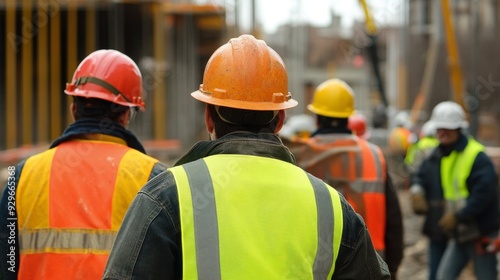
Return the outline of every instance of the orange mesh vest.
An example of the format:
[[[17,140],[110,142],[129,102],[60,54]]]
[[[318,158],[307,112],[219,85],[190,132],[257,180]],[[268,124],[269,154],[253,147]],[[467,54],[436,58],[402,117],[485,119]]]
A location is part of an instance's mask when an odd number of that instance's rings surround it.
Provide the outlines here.
[[[296,158],[298,165],[315,176],[322,179],[327,183],[335,188],[344,195],[355,211],[361,215],[365,221],[373,243],[376,250],[382,253],[385,249],[386,207],[385,189],[386,171],[386,163],[380,148],[364,140],[353,135],[343,134],[329,134],[325,135],[317,135],[307,140],[299,147],[293,147],[292,152]]]
[[[75,140],[60,145],[28,159],[25,164],[20,177],[16,195],[20,250],[19,279],[101,279],[111,246],[128,207],[138,191],[147,182],[154,164],[158,161],[124,145],[105,141],[83,140]],[[117,142],[114,137],[102,136],[110,138]]]

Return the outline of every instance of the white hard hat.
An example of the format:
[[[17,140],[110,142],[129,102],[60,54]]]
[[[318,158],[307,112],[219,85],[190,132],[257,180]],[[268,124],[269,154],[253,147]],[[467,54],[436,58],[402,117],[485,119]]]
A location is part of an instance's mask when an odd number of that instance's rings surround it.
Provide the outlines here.
[[[287,138],[292,138],[299,133],[303,132],[307,132],[312,133],[316,128],[315,118],[310,115],[306,114],[301,114],[299,115],[295,115],[290,117],[285,123],[279,133],[280,136]]]
[[[465,118],[465,113],[460,105],[452,101],[444,101],[435,106],[435,108],[433,109],[430,121],[431,121],[436,129],[458,129],[460,128],[465,129],[468,127],[468,123]]]
[[[436,132],[436,128],[433,122],[431,121],[426,121],[422,126],[420,131],[420,135],[423,137],[428,136],[435,136]]]
[[[408,128],[410,120],[410,116],[408,112],[404,111],[401,111],[397,113],[394,118],[394,123],[396,127],[404,127]]]

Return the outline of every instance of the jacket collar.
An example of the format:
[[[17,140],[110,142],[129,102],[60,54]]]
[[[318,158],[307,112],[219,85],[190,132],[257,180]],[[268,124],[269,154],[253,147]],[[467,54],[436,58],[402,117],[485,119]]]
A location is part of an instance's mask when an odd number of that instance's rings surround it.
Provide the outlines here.
[[[97,136],[102,137],[102,135],[113,137],[112,138],[98,138],[97,140],[109,141],[110,139],[114,139],[111,143],[121,139],[127,146],[145,154],[147,154],[143,146],[133,133],[119,124],[115,122],[86,118],[83,119],[80,119],[69,125],[60,137],[54,140],[51,144],[50,148],[55,147],[62,143],[76,139],[93,139]]]
[[[197,143],[181,158],[173,165],[176,166],[200,159],[208,156],[220,154],[238,154],[259,156],[273,158],[285,161],[290,163],[295,164],[295,159],[288,148],[284,146],[279,137],[273,134],[267,133],[233,132],[213,141],[201,141]]]
[[[459,152],[464,151],[468,143],[468,138],[464,133],[460,133],[460,134],[456,142],[448,146],[439,145],[437,150],[441,153],[439,154],[443,156],[448,156],[453,151],[457,151]]]

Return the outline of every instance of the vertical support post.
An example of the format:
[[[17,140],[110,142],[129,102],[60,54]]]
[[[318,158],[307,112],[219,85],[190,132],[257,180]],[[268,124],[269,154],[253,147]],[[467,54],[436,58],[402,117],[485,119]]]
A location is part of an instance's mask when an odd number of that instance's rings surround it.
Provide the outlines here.
[[[51,122],[50,131],[50,138],[53,139],[57,138],[61,132],[61,98],[62,94],[61,87],[61,57],[60,59],[61,51],[61,36],[60,32],[61,18],[60,12],[61,8],[59,3],[57,3],[51,7],[50,22],[50,59],[51,63],[50,72],[50,118]]]
[[[153,86],[153,94],[152,98],[154,122],[153,120],[154,128],[153,133],[156,140],[164,139],[166,136],[166,111],[167,105],[165,96],[166,94],[166,90],[165,77],[163,77],[163,71],[158,71],[157,66],[154,72],[154,82],[149,86]],[[165,24],[165,16],[161,8],[161,4],[157,3],[153,3],[153,17],[154,15],[153,26],[154,30],[153,33],[153,48],[155,63],[156,65],[165,61],[165,32],[164,28]]]
[[[15,148],[17,144],[17,132],[18,128],[17,109],[17,65],[16,61],[17,53],[16,23],[16,0],[7,0],[6,5],[6,29],[7,39],[5,42],[5,47],[6,51],[5,55],[6,67],[9,71],[6,71],[6,117],[5,119],[6,123],[6,149]]]
[[[78,1],[67,1],[67,40],[66,44],[67,52],[67,58],[66,81],[71,82],[73,74],[75,70],[78,65],[78,20]],[[66,102],[66,108],[69,108],[72,102],[72,98],[66,95],[63,95]],[[66,125],[72,122],[71,112],[68,109],[66,116]]]
[[[21,94],[22,128],[21,127],[22,134],[22,144],[26,145],[33,143],[33,74],[33,39],[36,34],[36,25],[33,21],[32,10],[32,0],[22,0],[22,15],[21,46],[21,58],[22,62],[21,67]]]
[[[37,91],[38,95],[37,102],[37,139],[38,143],[45,143],[49,141],[49,135],[48,131],[49,125],[49,116],[48,112],[49,104],[49,75],[48,28],[49,19],[47,1],[43,0],[38,0],[38,17],[39,19],[37,41],[38,45],[37,52]],[[44,22],[41,22],[42,18]]]

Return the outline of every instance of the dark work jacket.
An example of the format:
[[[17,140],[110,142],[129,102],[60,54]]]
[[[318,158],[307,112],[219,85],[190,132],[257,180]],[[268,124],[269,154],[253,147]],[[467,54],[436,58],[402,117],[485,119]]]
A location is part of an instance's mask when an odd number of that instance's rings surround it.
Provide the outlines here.
[[[147,183],[131,205],[121,227],[107,263],[103,279],[182,279],[182,250],[179,205],[176,182],[171,172],[167,170]],[[387,266],[375,251],[363,220],[353,210],[342,195],[340,196],[343,210],[343,231],[333,279],[390,279]],[[213,141],[203,141],[198,143],[183,157],[175,165],[188,163],[211,155],[224,154],[238,154],[272,158],[295,164],[294,157],[276,135],[264,133],[257,134],[245,132],[235,132]]]
[[[469,193],[465,207],[456,213],[457,221],[464,222],[476,221],[482,234],[485,235],[499,230],[500,222],[498,186],[498,178],[491,160],[484,152],[480,152],[476,158],[466,182]],[[457,142],[449,147],[438,146],[430,156],[423,161],[415,177],[412,178],[412,185],[418,184],[424,189],[429,209],[426,215],[423,227],[423,233],[433,240],[446,240],[446,236],[437,223],[444,213],[446,204],[444,200],[441,182],[441,170],[440,166],[442,157],[449,155],[454,150],[459,151],[463,151],[468,143],[468,138],[462,133]]]

